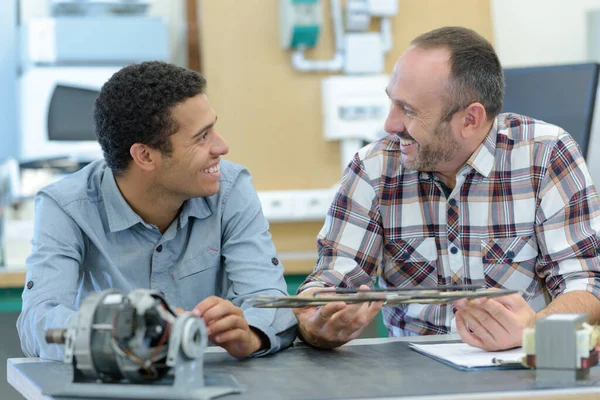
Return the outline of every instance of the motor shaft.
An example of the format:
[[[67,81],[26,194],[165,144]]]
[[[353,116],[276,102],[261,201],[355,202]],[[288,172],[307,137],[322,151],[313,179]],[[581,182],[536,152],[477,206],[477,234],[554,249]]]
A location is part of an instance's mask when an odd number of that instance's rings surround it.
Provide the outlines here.
[[[65,344],[66,340],[67,329],[48,329],[45,334],[45,339],[47,343],[61,344]]]

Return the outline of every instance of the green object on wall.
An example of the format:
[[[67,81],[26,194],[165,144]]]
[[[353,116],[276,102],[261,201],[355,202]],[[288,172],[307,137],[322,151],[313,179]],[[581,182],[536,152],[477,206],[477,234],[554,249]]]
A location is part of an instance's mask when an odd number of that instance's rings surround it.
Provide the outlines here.
[[[303,45],[309,47],[314,47],[317,43],[319,32],[319,27],[315,25],[309,26],[295,26],[293,30],[291,47],[294,48],[300,45]]]

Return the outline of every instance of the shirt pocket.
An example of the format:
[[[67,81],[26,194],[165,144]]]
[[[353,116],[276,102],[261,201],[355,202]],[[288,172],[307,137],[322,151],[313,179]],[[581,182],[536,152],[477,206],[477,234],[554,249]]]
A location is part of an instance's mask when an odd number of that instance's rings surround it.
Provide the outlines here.
[[[414,238],[400,239],[392,242],[392,252],[391,257],[393,264],[392,271],[387,271],[386,278],[392,285],[400,287],[435,287],[438,283],[438,270],[437,266],[438,254],[435,238],[429,237],[424,238]]]
[[[220,252],[213,250],[207,250],[182,261],[172,272],[173,279],[177,281],[191,278],[203,272],[217,268],[220,264]]]
[[[220,268],[220,253],[212,250],[207,250],[195,256],[184,261],[172,271],[172,275],[174,280],[178,306],[190,311],[200,302],[206,298],[217,293],[217,284]]]
[[[525,290],[531,289],[531,286],[536,284],[536,279],[535,267],[538,254],[536,242],[532,236],[520,236],[494,239],[486,239],[481,241],[482,255],[486,284],[489,287]]]

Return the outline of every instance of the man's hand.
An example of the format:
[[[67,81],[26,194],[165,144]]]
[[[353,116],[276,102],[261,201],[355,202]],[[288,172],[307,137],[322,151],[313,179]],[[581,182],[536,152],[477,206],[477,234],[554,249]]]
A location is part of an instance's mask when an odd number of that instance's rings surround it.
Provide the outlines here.
[[[536,314],[519,293],[495,298],[481,298],[470,300],[462,299],[455,302],[456,311],[456,325],[462,340],[469,345],[488,351],[498,351],[521,346],[523,329],[527,327],[533,327],[536,319]]]
[[[292,309],[299,323],[299,329],[302,336],[308,343],[316,347],[325,348],[333,348],[338,347],[358,337],[376,315],[382,307],[383,302],[374,302],[370,304],[368,302],[349,305],[343,302],[333,302],[321,307],[309,307]],[[303,293],[303,295],[310,295],[314,291],[323,289],[312,289]],[[365,284],[360,289],[370,289]]]
[[[190,313],[203,319],[207,327],[210,341],[224,348],[230,355],[239,359],[244,358],[254,353],[262,348],[263,344],[259,336],[248,324],[243,314],[242,310],[234,305],[229,301],[215,296],[211,296],[202,301]]]

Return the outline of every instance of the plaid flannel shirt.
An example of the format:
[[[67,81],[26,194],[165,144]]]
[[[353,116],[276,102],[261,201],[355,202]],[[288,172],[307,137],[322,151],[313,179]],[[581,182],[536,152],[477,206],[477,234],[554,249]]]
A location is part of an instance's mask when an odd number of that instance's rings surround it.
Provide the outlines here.
[[[568,133],[556,126],[516,114],[500,114],[487,137],[457,174],[455,187],[446,198],[439,180],[433,173],[406,170],[401,166],[399,137],[392,135],[366,146],[357,153],[342,177],[341,186],[331,206],[317,241],[319,257],[314,271],[299,288],[299,292],[309,288],[326,286],[357,287],[362,284],[373,285],[377,276],[382,287],[420,288],[461,284],[484,284],[488,287],[522,290],[525,299],[536,312],[545,307],[550,299],[569,291],[580,290],[589,292],[598,297],[600,293],[600,262],[599,257],[600,203],[579,147]],[[384,321],[391,336],[438,334],[456,331],[453,308],[448,305],[411,304],[383,309]]]

